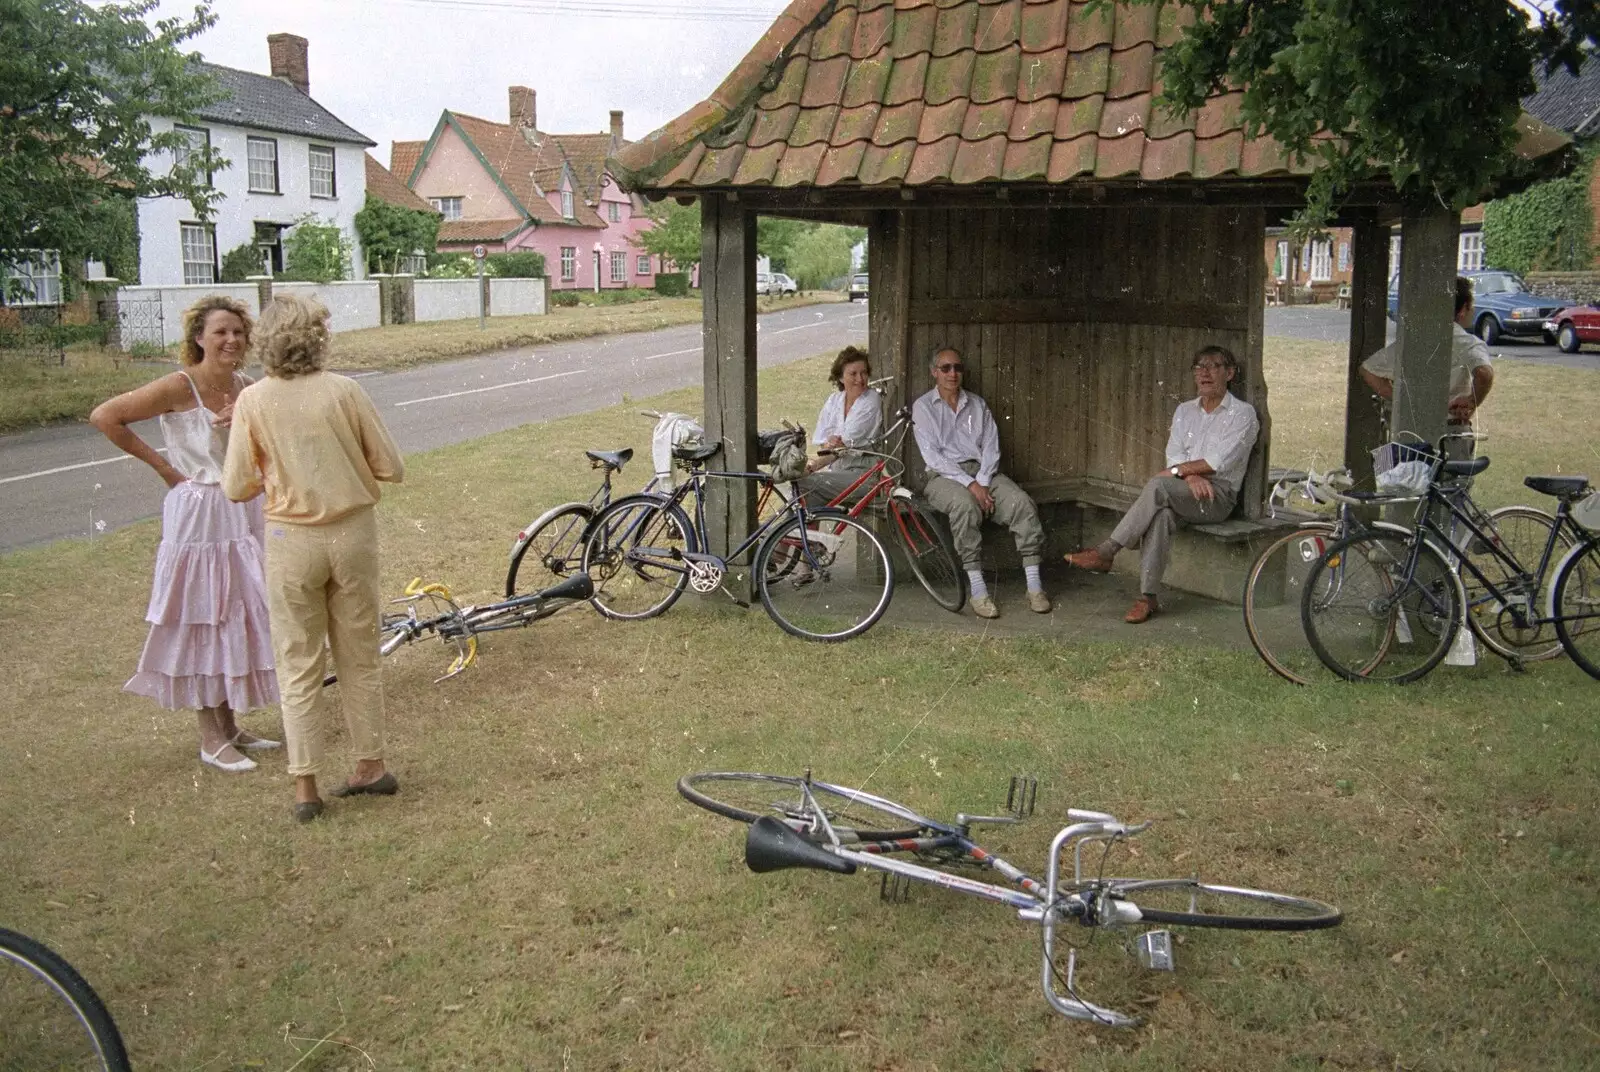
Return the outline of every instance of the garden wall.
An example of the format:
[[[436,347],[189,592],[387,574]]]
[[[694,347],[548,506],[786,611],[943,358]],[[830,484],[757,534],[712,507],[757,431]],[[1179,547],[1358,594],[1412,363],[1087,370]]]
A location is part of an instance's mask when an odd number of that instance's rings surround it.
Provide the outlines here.
[[[547,312],[545,300],[546,282],[545,278],[491,278],[489,282],[490,290],[489,313],[494,316],[543,315]]]
[[[255,284],[216,284],[212,285],[140,286],[124,286],[116,291],[118,338],[122,349],[127,350],[138,344],[164,347],[181,341],[183,312],[202,297],[222,295],[239,300],[248,306],[253,316],[259,314],[258,289]]]
[[[379,283],[375,281],[318,283],[300,282],[273,282],[272,294],[290,294],[317,299],[328,308],[330,315],[330,330],[335,333],[377,327],[381,325]]]
[[[463,319],[479,316],[479,280],[475,278],[462,279],[414,280],[414,318],[416,322]]]
[[[1600,272],[1584,271],[1580,272],[1532,272],[1525,275],[1525,282],[1532,293],[1562,299],[1571,305],[1600,303]]]

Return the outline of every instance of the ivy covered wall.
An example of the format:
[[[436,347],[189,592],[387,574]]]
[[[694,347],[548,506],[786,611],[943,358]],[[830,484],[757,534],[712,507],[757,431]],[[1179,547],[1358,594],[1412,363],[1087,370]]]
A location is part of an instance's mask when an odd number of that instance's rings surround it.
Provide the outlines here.
[[[1485,265],[1524,273],[1535,271],[1573,272],[1594,266],[1595,198],[1593,188],[1595,156],[1600,152],[1600,142],[1583,147],[1578,166],[1567,176],[1535,185],[1522,193],[1488,203],[1484,218]]]

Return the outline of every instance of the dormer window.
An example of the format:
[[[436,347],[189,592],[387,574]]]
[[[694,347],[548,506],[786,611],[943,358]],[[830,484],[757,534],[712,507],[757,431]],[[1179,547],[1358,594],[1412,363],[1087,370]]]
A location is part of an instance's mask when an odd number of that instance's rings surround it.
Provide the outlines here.
[[[561,191],[561,211],[563,218],[570,219],[575,218],[575,210],[573,192],[569,189],[565,189]]]

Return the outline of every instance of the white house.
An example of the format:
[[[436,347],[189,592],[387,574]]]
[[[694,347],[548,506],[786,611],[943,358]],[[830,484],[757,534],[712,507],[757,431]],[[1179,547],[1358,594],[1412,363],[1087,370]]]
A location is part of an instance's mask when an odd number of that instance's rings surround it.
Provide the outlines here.
[[[310,97],[307,40],[289,33],[268,36],[271,76],[201,63],[217,81],[224,97],[200,110],[192,124],[156,118],[151,125],[158,130],[183,129],[197,147],[208,144],[232,165],[213,174],[210,181],[225,195],[214,205],[211,221],[201,221],[187,201],[174,198],[142,199],[138,205],[141,283],[147,286],[216,283],[223,255],[242,244],[254,244],[261,252],[263,271],[275,273],[283,268],[283,235],[308,214],[338,224],[351,243],[354,278],[364,277],[364,259],[353,220],[365,203],[366,187],[365,149],[376,144],[340,120]]]

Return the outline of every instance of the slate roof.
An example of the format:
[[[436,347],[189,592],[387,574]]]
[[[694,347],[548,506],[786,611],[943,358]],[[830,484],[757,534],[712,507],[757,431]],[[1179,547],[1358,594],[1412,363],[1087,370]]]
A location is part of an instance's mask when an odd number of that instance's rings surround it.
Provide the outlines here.
[[[749,54],[706,101],[616,155],[613,172],[631,189],[1062,182],[1081,178],[1134,180],[1262,178],[1306,175],[1312,165],[1292,163],[1272,138],[1246,139],[1239,116],[1240,92],[1220,93],[1184,120],[1173,119],[1151,104],[1158,94],[1157,59],[1193,17],[1191,9],[1163,3],[1104,5],[1092,15],[1086,0],[793,0]]]
[[[1546,123],[1578,138],[1590,137],[1600,131],[1600,63],[1589,56],[1574,76],[1562,65],[1549,74],[1540,76],[1538,91],[1522,101],[1525,111]]]
[[[367,193],[381,200],[405,209],[438,214],[431,205],[403,184],[370,153],[364,153]]]
[[[215,78],[222,96],[218,101],[195,110],[198,118],[225,124],[295,135],[321,141],[352,143],[367,147],[377,145],[374,141],[345,124],[325,108],[286,82],[273,77],[197,61],[198,67]]]
[[[528,226],[528,220],[524,218],[491,220],[460,219],[441,222],[437,239],[441,243],[486,242],[498,242],[509,238]]]

